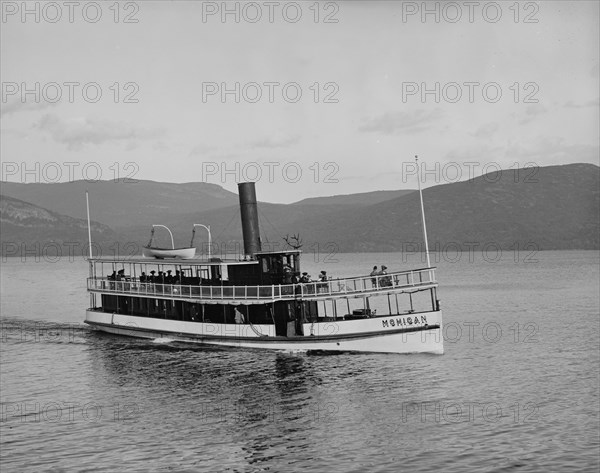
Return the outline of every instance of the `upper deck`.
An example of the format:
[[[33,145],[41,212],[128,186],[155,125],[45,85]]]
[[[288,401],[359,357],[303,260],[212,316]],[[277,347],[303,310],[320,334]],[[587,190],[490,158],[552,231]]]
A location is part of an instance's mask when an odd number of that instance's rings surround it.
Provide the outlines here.
[[[384,275],[343,278],[303,283],[286,284],[254,285],[202,284],[192,284],[166,283],[141,281],[137,277],[126,276],[120,280],[113,280],[106,277],[91,276],[87,281],[88,292],[124,295],[162,299],[177,299],[204,303],[257,304],[288,300],[316,300],[353,297],[365,297],[374,295],[409,292],[436,287],[435,267],[405,271],[393,272]],[[187,265],[191,260],[184,260]]]

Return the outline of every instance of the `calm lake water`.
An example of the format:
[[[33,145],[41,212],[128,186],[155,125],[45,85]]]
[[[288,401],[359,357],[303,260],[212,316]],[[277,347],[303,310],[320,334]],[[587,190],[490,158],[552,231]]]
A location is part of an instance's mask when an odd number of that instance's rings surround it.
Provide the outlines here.
[[[495,255],[445,255],[436,262],[444,320],[445,355],[374,355],[370,354],[304,355],[233,349],[228,350],[123,338],[94,332],[82,323],[89,300],[84,288],[88,268],[84,260],[34,261],[9,258],[1,264],[1,471],[311,471],[317,472],[480,471],[598,471],[600,450],[599,343],[599,252],[541,252],[533,255],[527,252],[505,252],[497,263]],[[400,254],[341,254],[326,262],[306,254],[302,265],[315,276],[323,268],[333,277],[368,273],[373,265],[385,263],[391,271],[425,266],[416,256],[405,262]]]

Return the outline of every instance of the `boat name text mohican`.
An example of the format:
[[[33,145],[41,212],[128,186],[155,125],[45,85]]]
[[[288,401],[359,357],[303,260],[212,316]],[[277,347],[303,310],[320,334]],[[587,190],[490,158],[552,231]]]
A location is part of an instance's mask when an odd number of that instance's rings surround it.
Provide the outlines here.
[[[420,321],[418,316],[413,317],[398,317],[394,319],[382,320],[382,324],[383,328],[398,327],[406,326],[411,325],[427,325],[427,321],[426,316],[420,316]]]

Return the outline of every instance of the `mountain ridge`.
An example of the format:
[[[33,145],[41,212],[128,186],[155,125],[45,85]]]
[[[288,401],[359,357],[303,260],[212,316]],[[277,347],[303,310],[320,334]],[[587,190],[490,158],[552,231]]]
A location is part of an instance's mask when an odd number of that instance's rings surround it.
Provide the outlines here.
[[[330,205],[334,204],[345,205],[358,205],[365,206],[381,202],[405,195],[416,191],[412,189],[407,190],[385,190],[348,194],[338,194],[330,196],[306,198],[291,204],[292,205],[304,205],[308,204],[315,205]]]
[[[538,249],[599,249],[599,184],[600,168],[592,164],[571,164],[570,165],[539,167],[533,179],[515,169],[492,173],[466,181],[428,187],[423,191],[430,249],[434,251],[448,245],[465,249],[474,244],[482,245],[493,244],[502,249],[533,244]],[[333,245],[337,252],[404,251],[408,244],[423,250],[419,192],[407,192],[390,199],[364,205],[329,204],[306,199],[290,204],[259,203],[259,219],[263,243],[270,242],[270,249],[284,249],[283,238],[287,235],[300,234],[306,249],[315,246]],[[177,246],[188,245],[193,223],[210,224],[214,243],[222,248],[229,246],[241,247],[241,225],[236,195],[235,202],[206,210],[187,212],[162,211],[160,222],[173,229]],[[146,243],[151,223],[146,216],[112,228],[118,241],[134,243],[138,247]],[[195,243],[199,248],[206,244],[206,236],[197,232]],[[169,240],[157,229],[157,240],[166,245]],[[7,233],[3,224],[3,242]]]
[[[191,183],[175,184],[142,180],[133,181],[122,179],[90,182],[82,180],[60,183],[16,183],[1,181],[2,194],[16,198],[61,214],[79,218],[86,218],[85,192],[89,190],[91,203],[91,213],[96,220],[112,227],[145,222],[162,217],[166,211],[180,213],[198,209],[207,210],[235,204],[238,200],[237,194],[230,192],[215,184],[203,183]]]
[[[88,228],[86,219],[79,219],[57,213],[21,200],[0,194],[0,218],[2,255],[45,254],[49,252],[53,255],[71,254],[75,252],[80,255],[87,253],[88,243]],[[110,227],[95,221],[89,221],[96,242],[108,243],[119,237]]]

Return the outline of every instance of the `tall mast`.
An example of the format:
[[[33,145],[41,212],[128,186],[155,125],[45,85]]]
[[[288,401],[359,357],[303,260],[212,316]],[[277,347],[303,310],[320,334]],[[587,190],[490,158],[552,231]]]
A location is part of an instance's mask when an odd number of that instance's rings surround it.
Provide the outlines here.
[[[87,189],[86,192],[86,197],[87,217],[88,231],[89,251],[89,258],[92,259],[92,251],[91,230],[90,220],[89,199],[89,195]]]
[[[418,186],[420,198],[421,212],[422,220],[423,234],[425,245],[425,249],[427,261],[427,267],[430,268],[431,266],[428,246],[428,242],[424,209],[423,199],[421,186],[419,169],[418,156],[415,154],[415,158],[417,170]]]

